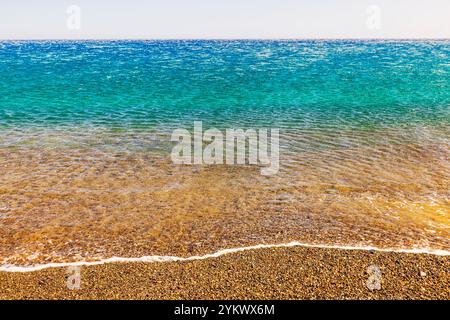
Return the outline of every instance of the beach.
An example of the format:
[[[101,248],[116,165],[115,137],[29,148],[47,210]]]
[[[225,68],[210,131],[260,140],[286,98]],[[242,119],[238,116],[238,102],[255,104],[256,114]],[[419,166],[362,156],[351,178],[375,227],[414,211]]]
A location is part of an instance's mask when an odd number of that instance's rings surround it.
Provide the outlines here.
[[[2,41],[0,46],[0,117],[0,297],[27,299],[83,298],[96,299],[219,299],[223,298],[300,299],[444,299],[449,297],[450,209],[450,41],[294,40],[290,41],[138,40],[134,41]],[[66,266],[88,261],[90,265],[81,267],[81,290],[67,290],[67,268],[45,268],[56,264]],[[261,247],[243,251],[232,249],[293,242],[305,245],[293,247]],[[140,257],[180,257],[162,262],[141,261]],[[383,280],[371,290],[365,285],[369,277]],[[45,269],[26,273],[5,272],[37,267]],[[126,261],[98,264],[118,256]],[[270,174],[263,174],[268,167],[277,168]],[[195,261],[186,258],[208,255]],[[228,138],[231,131],[241,135]],[[227,254],[213,255],[229,248]]]
[[[48,268],[43,270],[30,272],[0,272],[0,299],[450,299],[450,257],[424,254],[314,248],[292,247],[290,248],[267,248],[228,254],[219,257],[193,261],[140,263],[114,263],[92,266],[83,266],[80,270],[80,288],[70,290],[67,285],[69,274],[67,268]],[[370,276],[369,266],[377,266],[381,272],[380,289],[370,290],[367,283]]]

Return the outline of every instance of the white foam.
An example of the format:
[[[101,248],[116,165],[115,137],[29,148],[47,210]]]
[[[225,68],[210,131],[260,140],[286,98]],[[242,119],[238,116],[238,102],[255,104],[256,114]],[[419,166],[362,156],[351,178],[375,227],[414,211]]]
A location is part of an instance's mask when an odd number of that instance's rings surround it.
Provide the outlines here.
[[[201,260],[219,257],[225,255],[244,251],[270,248],[293,247],[319,248],[328,249],[355,250],[404,253],[419,254],[427,254],[441,256],[450,256],[450,251],[421,248],[409,249],[389,249],[366,246],[349,246],[310,244],[295,242],[275,244],[261,244],[252,246],[224,249],[213,253],[200,256],[183,257],[171,256],[146,256],[135,258],[117,257],[113,257],[97,261],[84,261],[61,263],[51,263],[29,266],[20,266],[4,264],[0,266],[0,271],[5,272],[28,272],[37,271],[49,268],[57,268],[75,266],[90,266],[114,263],[147,262],[145,263],[157,262],[155,263],[186,261]]]

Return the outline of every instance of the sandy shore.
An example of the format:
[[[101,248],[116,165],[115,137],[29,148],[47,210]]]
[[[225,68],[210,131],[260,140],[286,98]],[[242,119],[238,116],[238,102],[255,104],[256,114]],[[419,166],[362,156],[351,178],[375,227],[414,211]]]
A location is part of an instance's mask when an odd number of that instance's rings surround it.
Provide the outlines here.
[[[77,290],[70,290],[67,286],[68,269],[64,268],[51,268],[39,271],[24,273],[14,273],[0,272],[0,299],[7,299],[450,299],[450,257],[421,254],[390,253],[366,251],[293,247],[285,248],[261,249],[224,255],[220,257],[194,261],[154,263],[116,263],[85,267],[81,267],[81,287]],[[381,289],[368,290],[367,283],[369,277],[368,268],[371,264],[377,266],[381,272]]]

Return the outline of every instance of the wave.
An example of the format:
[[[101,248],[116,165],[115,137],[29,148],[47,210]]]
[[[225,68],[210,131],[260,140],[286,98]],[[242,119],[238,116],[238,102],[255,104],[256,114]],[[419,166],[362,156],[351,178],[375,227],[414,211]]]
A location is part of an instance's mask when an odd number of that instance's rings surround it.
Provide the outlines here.
[[[59,268],[75,266],[92,266],[110,263],[134,263],[138,262],[153,263],[176,262],[202,260],[219,257],[224,255],[246,251],[253,250],[275,248],[293,247],[316,248],[327,249],[352,250],[386,252],[417,254],[427,254],[441,256],[450,256],[450,251],[446,250],[439,250],[424,248],[405,249],[387,248],[382,248],[367,246],[350,246],[332,245],[310,244],[298,242],[288,242],[290,243],[272,244],[260,244],[252,246],[240,247],[225,249],[220,250],[216,252],[199,256],[182,257],[174,256],[146,256],[134,258],[128,257],[113,257],[96,261],[84,261],[60,263],[54,263],[40,264],[32,266],[0,265],[0,272],[29,272],[38,271],[50,268]]]

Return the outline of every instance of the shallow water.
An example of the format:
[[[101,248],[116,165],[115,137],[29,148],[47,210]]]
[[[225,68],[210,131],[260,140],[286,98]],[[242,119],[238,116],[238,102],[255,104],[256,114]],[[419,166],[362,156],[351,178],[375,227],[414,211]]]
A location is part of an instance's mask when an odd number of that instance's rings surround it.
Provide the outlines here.
[[[191,256],[239,246],[294,241],[316,244],[406,249],[450,250],[450,41],[403,42],[373,41],[182,41],[89,42],[0,42],[0,241],[0,259],[5,264],[26,265],[41,263],[103,259],[113,256],[134,257],[153,255]],[[172,164],[170,134],[174,128],[192,129],[194,120],[202,120],[205,128],[280,128],[280,172],[272,176],[262,176],[258,167],[217,165],[185,166]]]

